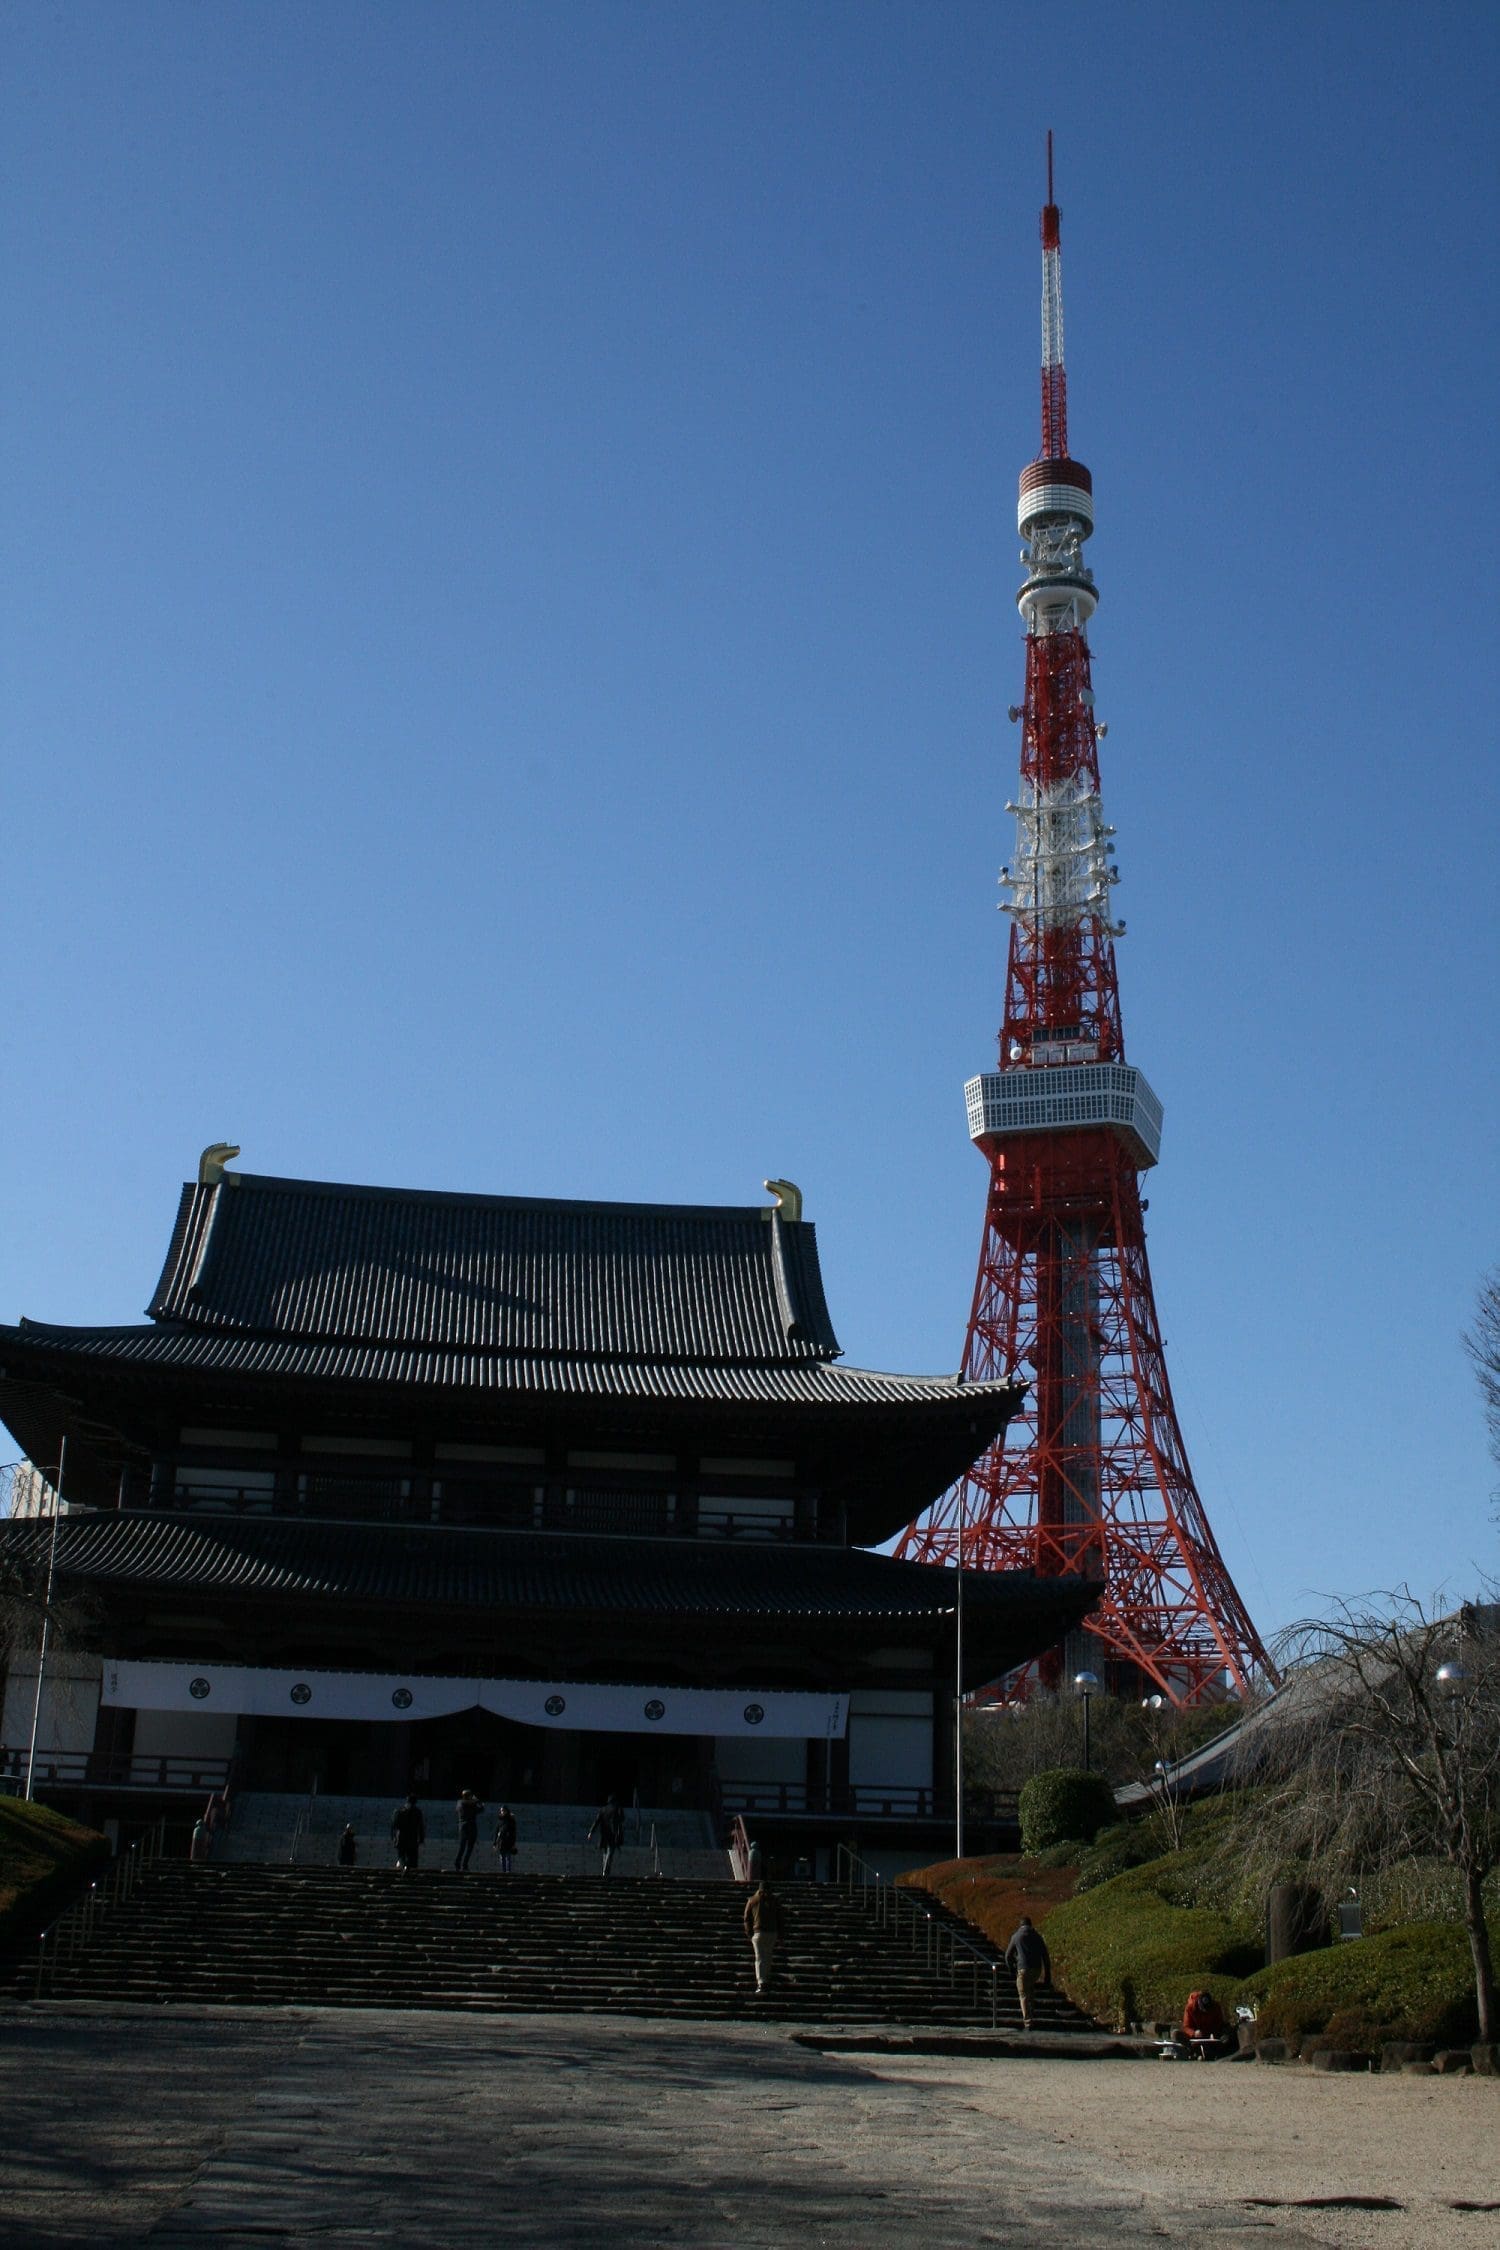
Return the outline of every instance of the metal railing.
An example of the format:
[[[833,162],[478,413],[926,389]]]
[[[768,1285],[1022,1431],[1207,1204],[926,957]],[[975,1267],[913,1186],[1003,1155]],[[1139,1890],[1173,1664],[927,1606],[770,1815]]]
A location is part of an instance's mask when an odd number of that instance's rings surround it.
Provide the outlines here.
[[[841,1786],[812,1786],[799,1782],[742,1783],[730,1781],[721,1786],[724,1811],[744,1814],[904,1819],[930,1819],[942,1814],[951,1818],[951,1799],[941,1799],[935,1790],[928,1786],[860,1783]],[[1015,1821],[1019,1800],[1014,1792],[967,1792],[965,1796],[965,1814],[973,1820]]]
[[[294,1828],[289,1855],[290,1865],[298,1865],[300,1847],[304,1837],[310,1837],[313,1825],[319,1788],[319,1777],[314,1775],[309,1790],[306,1804],[298,1815]]]
[[[923,1892],[898,1886],[842,1844],[836,1854],[835,1881],[860,1899],[880,1927],[908,1937],[912,1951],[923,1955],[930,1975],[946,1976],[956,1995],[962,1979],[970,1979],[974,2014],[982,2015],[987,1990],[990,2027],[995,2029],[999,2020],[999,1982],[1005,1964],[943,1920]]]
[[[64,1788],[123,1787],[197,1794],[206,1789],[223,1789],[230,1777],[231,1759],[148,1756],[91,1750],[38,1749],[35,1760],[35,1783],[39,1786]],[[24,1749],[0,1745],[0,1778],[23,1780],[27,1756]]]
[[[131,1897],[144,1870],[163,1856],[166,1824],[164,1817],[116,1859],[38,1938],[34,1998],[43,1999],[48,1979],[64,1960],[70,1962],[91,1943],[97,1926],[108,1913]]]

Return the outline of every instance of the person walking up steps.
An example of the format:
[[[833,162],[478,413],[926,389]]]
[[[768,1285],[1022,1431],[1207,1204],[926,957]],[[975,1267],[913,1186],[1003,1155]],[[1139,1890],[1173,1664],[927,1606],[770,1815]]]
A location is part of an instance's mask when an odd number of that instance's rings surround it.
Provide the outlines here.
[[[507,1805],[502,1805],[499,1809],[493,1842],[501,1874],[508,1874],[512,1871],[513,1859],[517,1846],[517,1824],[515,1816]]]
[[[456,1811],[458,1823],[458,1846],[454,1864],[454,1872],[466,1872],[478,1839],[478,1820],[485,1808],[472,1790],[465,1788],[457,1801]]]
[[[418,1871],[420,1859],[420,1850],[426,1836],[425,1819],[414,1794],[409,1794],[404,1805],[398,1808],[392,1819],[391,1831],[396,1850],[397,1866],[406,1873]]]
[[[780,1903],[767,1881],[762,1880],[745,1905],[743,1920],[745,1931],[750,1940],[754,1959],[757,1997],[763,1996],[769,1988],[772,1979],[776,1949],[783,1925]]]
[[[589,1841],[597,1836],[601,1859],[601,1875],[607,1877],[610,1873],[615,1854],[624,1841],[625,1821],[623,1812],[615,1797],[611,1795],[597,1813],[586,1836]]]
[[[1037,1984],[1049,1984],[1051,1980],[1050,1956],[1044,1940],[1029,1918],[1023,1915],[1006,1950],[1006,1962],[1014,1972],[1023,2028],[1032,2029],[1032,1996]]]
[[[343,1868],[353,1868],[357,1860],[357,1833],[352,1823],[347,1824],[339,1839],[336,1852],[336,1863]]]

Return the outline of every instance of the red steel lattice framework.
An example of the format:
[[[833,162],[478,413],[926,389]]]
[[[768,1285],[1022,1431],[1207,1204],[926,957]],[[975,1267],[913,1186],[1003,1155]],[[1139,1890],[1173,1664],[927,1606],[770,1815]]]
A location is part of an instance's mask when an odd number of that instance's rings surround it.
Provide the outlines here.
[[[1048,138],[1048,201],[1043,213],[1042,453],[1022,471],[1018,515],[1028,576],[1017,598],[1026,628],[1026,700],[1010,714],[1023,728],[1015,861],[1003,873],[1012,920],[999,1068],[967,1086],[971,1134],[990,1165],[984,1232],[963,1361],[966,1378],[1028,1377],[1028,1402],[1002,1441],[904,1535],[897,1552],[914,1559],[1099,1578],[1105,1591],[1076,1644],[1052,1652],[1002,1691],[1015,1698],[1092,1660],[1118,1692],[1154,1689],[1183,1705],[1273,1670],[1221,1556],[1195,1487],[1174,1409],[1147,1258],[1139,1173],[1156,1161],[1162,1111],[1143,1076],[1125,1062],[1114,945],[1124,926],[1110,919],[1114,843],[1102,810],[1087,625],[1098,598],[1081,546],[1094,527],[1091,476],[1068,452],[1059,232]]]

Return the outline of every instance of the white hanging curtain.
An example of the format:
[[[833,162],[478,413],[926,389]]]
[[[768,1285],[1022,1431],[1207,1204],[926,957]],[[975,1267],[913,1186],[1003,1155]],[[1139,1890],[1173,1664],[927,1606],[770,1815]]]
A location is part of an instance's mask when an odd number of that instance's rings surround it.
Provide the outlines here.
[[[502,1680],[110,1660],[104,1665],[103,1703],[155,1711],[217,1711],[242,1716],[284,1716],[362,1721],[429,1719],[479,1707],[516,1722],[566,1731],[841,1738],[847,1726],[847,1696],[794,1692]]]

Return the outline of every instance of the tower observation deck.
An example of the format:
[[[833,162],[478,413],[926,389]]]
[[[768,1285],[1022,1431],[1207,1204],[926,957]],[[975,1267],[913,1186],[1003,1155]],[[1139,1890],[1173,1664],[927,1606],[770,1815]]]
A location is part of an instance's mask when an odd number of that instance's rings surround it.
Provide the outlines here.
[[[1126,1062],[1115,953],[1126,926],[1113,915],[1115,832],[1104,818],[1088,627],[1100,597],[1082,551],[1095,525],[1092,475],[1068,450],[1060,241],[1049,134],[1048,199],[1040,221],[1043,253],[1041,451],[1020,473],[1017,518],[1025,577],[1017,595],[1027,648],[1024,701],[1009,712],[1022,731],[1014,856],[1001,875],[1011,927],[998,1063],[965,1087],[970,1135],[990,1167],[984,1231],[962,1362],[966,1381],[1018,1375],[1030,1385],[1025,1409],[973,1470],[905,1532],[897,1551],[908,1558],[1102,1579],[1106,1593],[1078,1633],[1000,1689],[1012,1700],[1092,1666],[1117,1693],[1155,1690],[1184,1705],[1275,1675],[1223,1561],[1193,1481],[1171,1393],[1147,1258],[1139,1175],[1158,1161],[1163,1109],[1143,1074]]]

